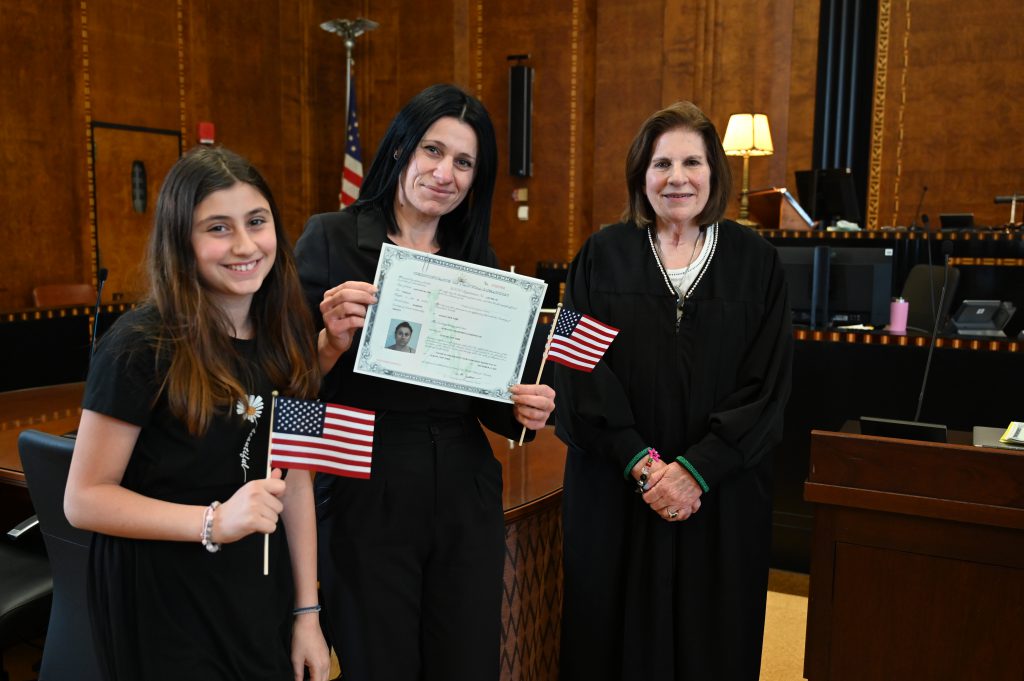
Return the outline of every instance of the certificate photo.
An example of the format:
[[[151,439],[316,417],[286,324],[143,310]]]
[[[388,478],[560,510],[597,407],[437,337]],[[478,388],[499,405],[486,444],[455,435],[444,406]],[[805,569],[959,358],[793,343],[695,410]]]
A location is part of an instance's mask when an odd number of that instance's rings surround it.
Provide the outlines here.
[[[538,279],[384,244],[375,277],[378,302],[369,308],[353,369],[359,373],[504,402],[512,402],[508,388],[520,382],[547,284]]]

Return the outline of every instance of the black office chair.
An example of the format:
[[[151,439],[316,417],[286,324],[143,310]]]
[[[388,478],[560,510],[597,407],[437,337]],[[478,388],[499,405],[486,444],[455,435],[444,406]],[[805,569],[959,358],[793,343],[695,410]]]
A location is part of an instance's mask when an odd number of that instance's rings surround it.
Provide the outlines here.
[[[7,680],[8,674],[3,663],[3,652],[16,644],[43,638],[46,632],[52,599],[52,581],[48,559],[40,541],[31,536],[39,531],[36,518],[32,518],[13,529],[0,541],[0,679]]]
[[[92,636],[87,597],[87,571],[91,533],[72,527],[67,520],[63,508],[64,493],[75,440],[71,437],[59,436],[27,429],[19,435],[18,447],[32,502],[37,514],[50,562],[53,580],[53,601],[40,672],[39,681],[59,681],[66,678],[81,681],[100,681],[101,677]]]
[[[938,309],[945,275],[943,266],[932,266],[925,264],[917,264],[911,270],[904,284],[901,296],[909,302],[907,325],[908,329],[931,334],[935,321],[933,309]],[[943,330],[952,305],[959,280],[959,269],[950,266],[946,291],[941,310],[937,310],[939,322],[939,333]]]

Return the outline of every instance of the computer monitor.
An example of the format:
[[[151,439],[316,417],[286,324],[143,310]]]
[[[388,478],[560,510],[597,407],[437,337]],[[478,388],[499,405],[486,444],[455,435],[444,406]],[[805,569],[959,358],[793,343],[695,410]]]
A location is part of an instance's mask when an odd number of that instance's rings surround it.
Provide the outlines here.
[[[841,219],[856,223],[860,223],[861,217],[852,172],[849,168],[831,168],[827,169],[804,170],[795,172],[799,201],[809,215],[814,219],[830,225]]]
[[[937,424],[876,417],[862,416],[859,418],[861,434],[867,435],[944,443],[948,440],[947,426],[943,424]]]
[[[862,324],[880,328],[888,323],[890,304],[893,292],[893,247],[841,247],[831,249],[829,303],[830,319],[836,326]]]
[[[951,230],[970,229],[974,227],[974,217],[973,213],[940,213],[940,228],[943,230]]]
[[[776,248],[786,274],[793,324],[816,327],[827,326],[844,326],[860,324],[881,327],[888,323],[889,308],[893,287],[893,248],[867,247],[787,246]]]
[[[830,254],[827,246],[780,246],[776,248],[786,277],[793,324],[802,326],[821,327],[828,325],[827,308],[828,277]]]

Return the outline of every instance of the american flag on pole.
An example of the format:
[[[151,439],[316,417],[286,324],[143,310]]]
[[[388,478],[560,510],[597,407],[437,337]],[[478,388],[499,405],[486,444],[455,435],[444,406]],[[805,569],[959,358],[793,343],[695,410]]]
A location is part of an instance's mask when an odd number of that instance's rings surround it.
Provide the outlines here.
[[[358,197],[363,178],[363,172],[362,157],[358,123],[355,90],[355,80],[352,78],[349,95],[350,109],[348,115],[344,161],[339,198],[339,204],[341,209],[355,202]]]
[[[270,457],[272,467],[306,469],[337,475],[366,479],[370,477],[375,412],[322,402],[280,397],[275,399],[271,438]]]
[[[596,366],[616,336],[619,330],[584,314],[563,308],[559,313],[547,357],[551,361],[559,363],[571,368],[589,372]]]

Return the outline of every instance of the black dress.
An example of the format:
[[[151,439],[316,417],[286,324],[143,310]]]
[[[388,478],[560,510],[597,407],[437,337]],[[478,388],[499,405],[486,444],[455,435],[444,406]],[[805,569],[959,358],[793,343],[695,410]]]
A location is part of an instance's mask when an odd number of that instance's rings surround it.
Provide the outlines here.
[[[783,409],[789,394],[792,342],[784,276],[774,248],[753,231],[728,221],[719,225],[716,252],[677,323],[676,299],[659,269],[645,230],[626,223],[607,227],[588,239],[569,269],[564,304],[622,330],[592,374],[556,367],[558,435],[569,445],[563,498],[565,591],[562,630],[561,677],[566,680],[757,680],[759,672],[771,531],[771,452],[781,437]],[[668,462],[681,455],[706,485],[700,510],[686,521],[669,523],[657,516],[643,501],[628,470],[639,450],[654,446]]]
[[[263,576],[263,534],[255,534],[210,553],[198,542],[201,528],[196,526],[196,542],[138,540],[95,534],[92,547],[89,580],[89,601],[101,663],[112,681],[138,681],[195,679],[233,681],[249,680],[287,681],[292,678],[290,651],[294,586],[282,522],[271,537],[269,576]],[[155,401],[161,377],[143,329],[152,328],[154,313],[145,308],[125,314],[99,343],[89,375],[82,407],[142,427],[121,483],[125,488],[165,501],[201,505],[226,500],[247,481],[264,477],[269,430],[271,387],[264,376],[252,376],[242,384],[250,390],[248,403],[216,417],[204,437],[195,439],[169,411],[163,396]],[[251,367],[255,341],[235,341],[241,362]]]

